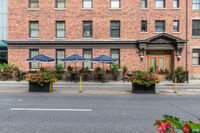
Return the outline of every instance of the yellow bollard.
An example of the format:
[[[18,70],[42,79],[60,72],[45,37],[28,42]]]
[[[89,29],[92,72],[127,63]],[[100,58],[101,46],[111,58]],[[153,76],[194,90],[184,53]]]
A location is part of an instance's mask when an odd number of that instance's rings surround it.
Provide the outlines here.
[[[80,88],[79,93],[82,93],[83,92],[82,81],[82,76],[80,76]]]
[[[175,77],[174,89],[174,93],[177,93],[177,77]]]

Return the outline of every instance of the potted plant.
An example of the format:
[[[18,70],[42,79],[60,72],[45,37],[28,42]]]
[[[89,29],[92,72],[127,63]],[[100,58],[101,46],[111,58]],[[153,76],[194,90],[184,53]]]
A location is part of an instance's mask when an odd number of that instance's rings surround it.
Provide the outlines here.
[[[156,93],[155,87],[156,83],[158,83],[161,81],[152,73],[139,71],[135,71],[137,72],[134,72],[131,80],[132,82],[132,92],[135,93]]]
[[[177,67],[177,68],[174,73],[174,82],[176,77],[177,79],[177,83],[184,83],[186,81],[186,77],[187,71],[184,70],[183,67]]]
[[[125,65],[123,68],[123,82],[125,82],[127,73],[128,71],[128,69]]]
[[[104,77],[103,74],[104,73],[102,69],[99,67],[98,67],[94,70],[95,78],[97,81],[103,81],[104,80],[103,77]]]
[[[91,78],[91,73],[92,73],[89,69],[88,67],[84,68],[83,68],[79,71],[81,76],[82,76],[83,80],[86,81],[90,80]]]
[[[119,70],[120,68],[118,64],[113,64],[111,69],[112,77],[113,75],[113,80],[117,81],[119,77],[120,73]]]
[[[60,80],[61,80],[65,71],[64,72],[64,67],[60,64],[58,65],[56,65],[56,71],[55,69],[56,77],[59,81]]]
[[[168,115],[164,115],[162,120],[155,120],[154,126],[158,127],[157,128],[157,131],[160,133],[200,133],[200,124],[196,123],[194,123],[191,121],[184,121],[177,117],[170,116]]]
[[[14,78],[13,77],[13,74],[17,72],[18,71],[20,70],[16,67],[12,65],[6,64],[0,64],[0,76],[1,74],[0,79],[4,81],[10,79]]]
[[[29,92],[50,92],[54,90],[52,90],[53,84],[54,83],[55,83],[57,79],[56,78],[55,74],[51,72],[42,72],[41,71],[31,74],[29,74],[27,78],[27,81],[29,81]]]

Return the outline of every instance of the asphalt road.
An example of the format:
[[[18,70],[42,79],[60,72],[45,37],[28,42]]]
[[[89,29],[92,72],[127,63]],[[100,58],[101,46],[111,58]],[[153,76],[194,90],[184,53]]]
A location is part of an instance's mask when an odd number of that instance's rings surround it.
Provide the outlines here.
[[[30,93],[18,94],[0,93],[0,133],[156,133],[155,127],[153,125],[154,119],[160,118],[165,114],[179,116],[186,120],[190,119],[197,122],[200,117],[200,96],[176,95],[144,95],[142,94],[138,95],[134,94],[122,95],[98,95],[76,94],[57,94],[53,93],[49,94],[43,93]]]

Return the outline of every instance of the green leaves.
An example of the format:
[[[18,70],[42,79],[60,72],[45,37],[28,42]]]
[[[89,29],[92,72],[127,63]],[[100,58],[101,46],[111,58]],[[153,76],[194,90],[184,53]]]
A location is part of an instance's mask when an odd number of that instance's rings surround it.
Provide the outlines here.
[[[176,127],[174,128],[181,129],[183,128],[183,124],[181,123],[179,118],[166,115],[162,116],[164,117],[164,119],[168,121]]]
[[[164,123],[170,122],[171,124],[171,126],[166,127],[165,130],[166,133],[172,133],[170,132],[181,133],[200,133],[200,124],[191,122],[192,121],[184,121],[180,120],[180,118],[167,115],[162,116],[165,118],[162,120],[156,120],[156,123],[155,121],[154,126],[160,127],[165,126]]]

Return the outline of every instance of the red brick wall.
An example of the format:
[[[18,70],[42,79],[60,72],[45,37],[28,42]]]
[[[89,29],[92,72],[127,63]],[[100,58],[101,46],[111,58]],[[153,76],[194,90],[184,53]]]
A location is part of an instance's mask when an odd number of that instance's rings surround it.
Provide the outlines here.
[[[159,33],[155,33],[155,20],[166,20],[166,33],[168,33],[186,40],[186,12],[186,5],[185,1],[180,1],[180,9],[173,9],[172,6],[173,0],[166,0],[166,9],[154,9],[154,0],[148,0],[148,9],[140,9],[140,0],[122,0],[121,9],[117,10],[113,10],[109,9],[110,5],[110,0],[95,0],[93,9],[88,11],[82,9],[82,0],[67,0],[67,5],[66,10],[59,11],[54,9],[54,0],[40,0],[39,10],[28,10],[28,0],[9,0],[8,15],[8,21],[9,19],[8,28],[8,40],[29,40],[28,22],[31,20],[38,20],[40,25],[40,40],[55,40],[55,20],[66,20],[66,40],[82,40],[82,20],[93,20],[93,40],[110,40],[110,20],[121,20],[121,40],[138,40],[145,39]],[[189,70],[191,74],[200,74],[200,66],[192,66],[192,48],[196,47],[200,47],[200,38],[195,38],[191,36],[192,28],[192,18],[200,18],[200,13],[192,11],[192,0],[190,0],[189,3],[189,58]],[[121,49],[121,66],[125,65],[129,66],[131,70],[145,68],[145,60],[141,62],[140,58],[134,49]],[[21,50],[17,49],[9,49],[9,63],[18,65],[24,69],[28,69],[28,64],[23,62],[25,59],[19,59],[18,51],[20,53],[20,57],[28,57],[28,50],[26,49]],[[140,33],[140,20],[148,20],[148,33]],[[180,33],[172,33],[172,26],[173,20],[180,20]],[[175,56],[175,66],[185,66],[186,55],[185,49],[184,49],[181,60],[178,62]],[[93,54],[95,56],[103,53],[110,56],[109,50],[101,49],[94,49]],[[72,46],[72,50],[68,49],[66,51],[66,55],[70,55],[73,53],[82,54],[82,49],[74,49]],[[43,49],[44,53],[49,54],[51,53],[54,58],[56,52],[49,52],[53,50],[47,50]],[[82,63],[79,63],[78,66],[82,66]],[[93,65],[95,66],[99,64]]]
[[[28,22],[31,20],[38,20],[40,25],[40,40],[55,40],[55,20],[66,20],[66,32],[67,30],[66,38],[70,40],[78,39],[82,39],[82,20],[93,20],[93,29],[94,39],[110,39],[110,20],[121,20],[121,39],[144,39],[151,36],[155,35],[155,20],[166,20],[166,32],[173,35],[178,36],[184,39],[185,37],[185,1],[180,1],[180,9],[174,10],[172,8],[172,0],[167,0],[166,3],[167,6],[166,9],[154,9],[154,1],[149,1],[148,5],[148,9],[140,9],[140,0],[123,0],[121,4],[122,5],[120,10],[113,10],[109,9],[110,4],[110,0],[94,0],[94,10],[82,10],[82,0],[73,1],[75,0],[67,0],[67,5],[66,10],[59,11],[54,9],[54,4],[53,0],[40,0],[40,6],[39,10],[28,10],[28,0],[21,0],[20,2],[17,0],[9,0],[9,32],[8,39],[11,40],[20,40],[18,39],[27,40],[28,38]],[[177,19],[181,21],[180,33],[172,33],[172,26],[173,20]],[[148,33],[140,33],[140,23],[142,19],[148,19]]]

